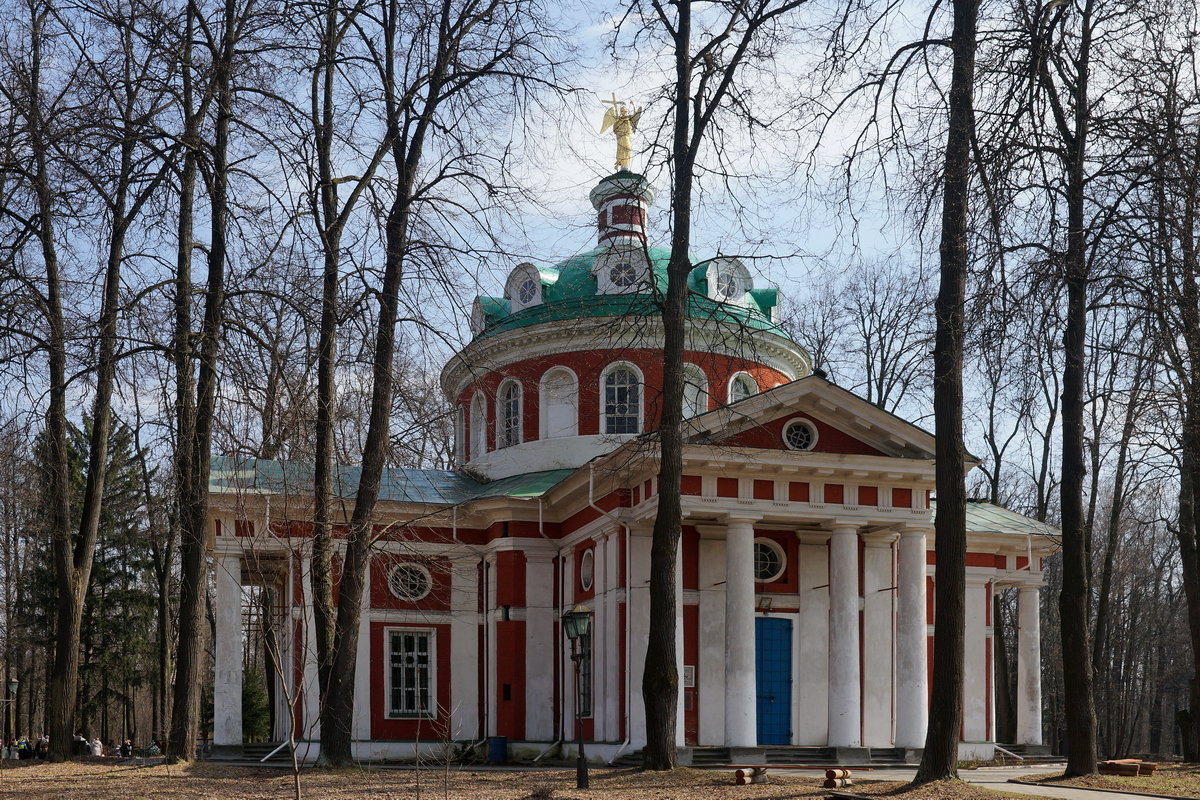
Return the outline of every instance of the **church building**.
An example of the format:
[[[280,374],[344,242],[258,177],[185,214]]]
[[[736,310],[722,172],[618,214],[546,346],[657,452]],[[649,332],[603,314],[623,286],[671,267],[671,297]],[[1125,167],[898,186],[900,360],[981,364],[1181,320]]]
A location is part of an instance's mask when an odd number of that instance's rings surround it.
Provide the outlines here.
[[[644,177],[622,169],[598,182],[589,197],[597,215],[597,247],[550,267],[525,263],[512,267],[501,297],[478,297],[472,306],[472,340],[444,366],[440,383],[456,412],[456,470],[387,470],[381,489],[369,587],[363,599],[353,721],[355,755],[365,759],[405,759],[421,752],[458,752],[502,736],[513,760],[573,754],[578,712],[589,759],[608,762],[641,749],[646,741],[641,685],[648,633],[650,541],[658,500],[655,429],[661,396],[663,329],[658,302],[665,291],[668,250],[649,246],[645,221],[655,193]],[[697,260],[688,280],[682,538],[676,566],[679,692],[677,742],[683,748],[805,748],[859,764],[873,750],[921,749],[926,734],[935,595],[933,537],[934,437],[814,372],[809,354],[779,326],[777,289],[760,287],[737,257]],[[318,697],[310,584],[311,464],[215,457],[211,479],[211,553],[215,563],[215,748],[229,752],[242,747],[244,586],[267,587],[275,599],[270,615],[281,655],[274,677],[276,741],[294,721],[303,756],[316,756]],[[965,707],[960,752],[963,758],[991,758],[996,744],[992,611],[996,591],[1019,586],[1017,744],[1041,745],[1039,587],[1053,529],[993,505],[972,502],[968,514]],[[577,683],[561,615],[581,605],[591,617]],[[342,496],[352,498],[358,469],[342,467]]]

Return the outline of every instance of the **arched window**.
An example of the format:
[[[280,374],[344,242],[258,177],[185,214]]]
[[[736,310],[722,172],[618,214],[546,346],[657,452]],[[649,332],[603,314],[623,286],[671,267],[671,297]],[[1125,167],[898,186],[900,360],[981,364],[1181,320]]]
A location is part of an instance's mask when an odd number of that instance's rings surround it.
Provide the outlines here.
[[[486,401],[483,393],[476,393],[471,402],[469,425],[469,432],[470,458],[474,459],[484,455],[487,451],[486,434],[487,429],[486,408]]]
[[[699,415],[708,411],[708,390],[707,379],[703,371],[697,366],[689,364],[684,366],[683,415],[685,419]]]
[[[641,383],[640,376],[631,365],[620,364],[610,367],[605,373],[602,380],[602,405],[604,417],[603,431],[607,434],[637,434],[641,428]]]
[[[540,432],[543,439],[573,436],[577,435],[578,403],[578,383],[573,371],[563,367],[558,367],[547,371],[540,381]]]
[[[758,386],[752,377],[745,373],[738,373],[730,380],[729,391],[729,402],[734,403],[738,402],[758,393]]]
[[[497,420],[497,449],[513,446],[521,443],[521,390],[519,382],[508,380],[501,385],[498,397]]]

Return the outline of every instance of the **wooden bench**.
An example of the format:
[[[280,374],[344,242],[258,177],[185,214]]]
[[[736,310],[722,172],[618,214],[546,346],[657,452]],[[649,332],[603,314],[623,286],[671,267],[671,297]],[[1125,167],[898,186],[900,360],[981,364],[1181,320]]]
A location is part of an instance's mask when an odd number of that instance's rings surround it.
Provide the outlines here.
[[[1117,759],[1099,762],[1098,768],[1099,774],[1129,777],[1141,775],[1152,775],[1157,767],[1157,763],[1146,762],[1136,759]]]
[[[840,788],[853,785],[852,780],[852,773],[850,769],[840,767],[832,768],[820,766],[776,764],[774,765],[731,765],[727,768],[734,769],[734,779],[735,785],[742,785],[766,783],[768,770],[816,770],[825,772],[826,778],[823,788]]]

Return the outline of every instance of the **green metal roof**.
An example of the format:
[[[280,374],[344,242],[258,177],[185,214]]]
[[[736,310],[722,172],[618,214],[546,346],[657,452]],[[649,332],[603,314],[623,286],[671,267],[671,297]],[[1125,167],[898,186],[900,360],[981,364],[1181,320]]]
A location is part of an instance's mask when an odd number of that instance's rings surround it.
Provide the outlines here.
[[[485,319],[484,330],[477,335],[478,339],[502,332],[544,323],[576,319],[627,316],[657,316],[662,312],[653,294],[598,294],[593,270],[596,260],[609,248],[598,248],[569,258],[552,268],[538,268],[542,281],[542,303],[509,315],[509,302],[500,298],[479,297]],[[788,335],[771,320],[771,308],[777,303],[777,290],[759,289],[748,292],[752,304],[748,307],[719,302],[707,297],[703,285],[706,281],[694,277],[696,272],[704,272],[704,266],[694,268],[690,277],[687,313],[690,318],[744,325],[752,329],[768,331],[789,339]],[[647,248],[656,292],[665,294],[670,250],[663,248]]]
[[[973,533],[990,533],[1047,536],[1058,537],[1061,531],[1052,526],[989,502],[977,500],[968,500],[966,511],[966,529]],[[931,500],[930,504],[936,518],[936,500]]]
[[[393,468],[385,470],[381,480],[379,500],[383,502],[453,505],[490,497],[536,498],[540,496],[576,470],[564,469],[522,474],[487,483],[480,482],[462,473],[445,470],[426,470]],[[312,495],[314,465],[306,463],[238,457],[217,456],[212,458],[209,480],[209,491],[216,494],[250,493],[301,496]],[[335,469],[334,496],[350,499],[355,496],[361,471],[359,466],[339,466]]]

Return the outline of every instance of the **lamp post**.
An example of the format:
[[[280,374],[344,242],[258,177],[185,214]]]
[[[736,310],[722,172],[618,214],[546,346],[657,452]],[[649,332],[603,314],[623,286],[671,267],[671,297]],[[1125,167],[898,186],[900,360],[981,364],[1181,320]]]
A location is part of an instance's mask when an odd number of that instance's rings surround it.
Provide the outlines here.
[[[7,681],[5,698],[3,702],[5,706],[4,740],[0,745],[0,750],[6,751],[10,742],[15,735],[13,721],[13,710],[19,686],[19,681],[16,677],[12,677]],[[8,754],[0,751],[0,760]]]
[[[580,605],[562,615],[563,629],[571,643],[575,677],[575,700],[574,704],[577,746],[577,788],[589,788],[588,767],[584,751],[580,701],[580,682],[581,662],[585,655],[581,640],[588,635],[591,618],[590,609]]]

